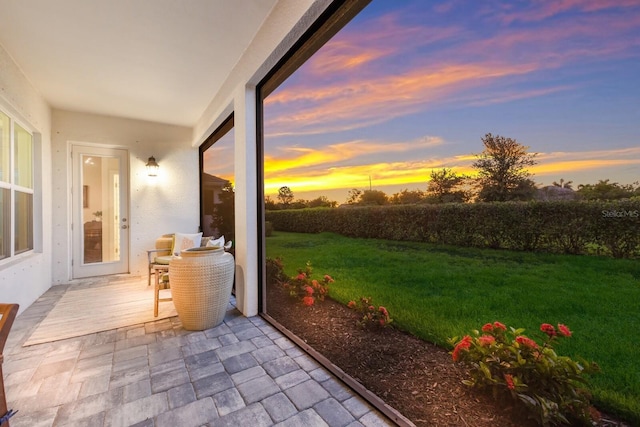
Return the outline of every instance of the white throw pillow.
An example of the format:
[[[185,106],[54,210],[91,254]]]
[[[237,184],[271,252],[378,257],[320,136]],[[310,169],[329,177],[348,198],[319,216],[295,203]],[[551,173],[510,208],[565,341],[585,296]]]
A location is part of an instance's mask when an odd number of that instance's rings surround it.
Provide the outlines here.
[[[200,247],[203,232],[192,234],[175,233],[174,243],[172,252],[174,256],[179,256],[182,250],[191,248]]]
[[[221,238],[215,239],[211,239],[207,242],[206,247],[217,247],[221,248],[224,247],[225,243],[225,239],[224,236],[219,237]]]

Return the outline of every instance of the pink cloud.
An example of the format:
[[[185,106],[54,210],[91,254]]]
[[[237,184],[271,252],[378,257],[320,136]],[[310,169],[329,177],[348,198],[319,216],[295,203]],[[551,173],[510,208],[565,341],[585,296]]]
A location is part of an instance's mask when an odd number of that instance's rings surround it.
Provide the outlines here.
[[[278,103],[287,105],[287,113],[269,114],[264,132],[269,136],[292,134],[319,133],[351,129],[384,121],[420,110],[432,104],[446,101],[452,93],[473,87],[485,85],[492,80],[508,76],[525,74],[535,70],[528,64],[508,64],[488,63],[486,64],[445,64],[414,69],[402,75],[385,75],[367,80],[354,79],[319,88],[309,87],[305,89],[293,87],[275,93],[265,101],[267,113],[270,105]]]
[[[378,60],[401,55],[417,48],[431,45],[458,36],[461,30],[457,27],[411,26],[401,20],[400,11],[381,16],[361,27],[349,28],[322,47],[321,51],[310,59],[306,67],[309,73],[322,79],[327,73],[342,72],[363,72],[370,75],[371,67],[377,69],[380,64],[375,64]]]
[[[566,85],[545,87],[545,76],[539,73],[596,60],[637,56],[640,37],[636,30],[640,25],[640,16],[632,15],[611,20],[603,32],[603,16],[587,15],[535,28],[526,27],[515,29],[497,26],[494,34],[478,38],[471,27],[464,31],[457,27],[417,26],[403,26],[398,12],[383,17],[361,28],[351,29],[332,40],[300,70],[302,83],[289,85],[274,92],[266,101],[268,118],[265,130],[268,136],[309,134],[348,130],[380,123],[404,115],[454,102],[470,105],[484,105],[546,95],[573,89]],[[449,49],[439,49],[418,55],[413,53],[442,41],[454,41]],[[539,15],[577,4],[566,0],[553,8],[546,3],[539,5]],[[537,88],[517,92],[514,83],[538,81]],[[598,6],[593,2],[580,6],[590,10]]]
[[[637,0],[556,0],[550,1],[542,0],[532,1],[533,6],[524,10],[517,10],[513,9],[499,14],[498,16],[501,21],[508,24],[515,21],[528,22],[540,21],[569,11],[590,12],[594,12],[612,9],[620,9],[637,8],[639,5]]]
[[[489,105],[499,103],[503,103],[521,99],[526,99],[533,98],[564,91],[568,91],[576,87],[574,86],[565,86],[550,87],[541,89],[523,90],[500,90],[496,92],[479,96],[480,99],[475,100],[472,98],[467,101],[465,105],[476,106]]]

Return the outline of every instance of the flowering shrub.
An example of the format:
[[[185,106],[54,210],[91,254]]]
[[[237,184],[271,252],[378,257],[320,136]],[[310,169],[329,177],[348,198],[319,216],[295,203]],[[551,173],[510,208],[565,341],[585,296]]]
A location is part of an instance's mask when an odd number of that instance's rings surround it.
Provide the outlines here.
[[[346,305],[350,308],[360,312],[362,317],[359,323],[362,327],[371,326],[386,327],[392,322],[387,309],[383,306],[379,306],[377,307],[372,304],[372,297],[361,297],[358,302],[352,300]]]
[[[579,421],[588,424],[591,420],[589,397],[585,388],[586,380],[582,375],[599,371],[596,363],[577,362],[568,357],[558,356],[553,348],[558,340],[571,337],[572,333],[567,326],[560,324],[556,327],[544,322],[539,329],[546,335],[542,345],[523,334],[524,329],[508,328],[500,322],[486,323],[480,331],[473,331],[474,336],[466,335],[461,339],[453,338],[448,341],[455,347],[451,353],[454,361],[465,364],[469,369],[471,379],[463,381],[466,385],[478,387],[492,387],[495,396],[506,394],[523,403],[533,418],[542,426],[565,424]]]
[[[313,270],[310,262],[306,262],[305,269],[299,269],[297,275],[284,283],[285,288],[288,289],[290,296],[297,298],[301,298],[302,302],[305,306],[312,306],[316,300],[323,301],[329,290],[329,283],[333,283],[334,279],[328,275],[324,275],[322,281],[319,281],[311,278]]]

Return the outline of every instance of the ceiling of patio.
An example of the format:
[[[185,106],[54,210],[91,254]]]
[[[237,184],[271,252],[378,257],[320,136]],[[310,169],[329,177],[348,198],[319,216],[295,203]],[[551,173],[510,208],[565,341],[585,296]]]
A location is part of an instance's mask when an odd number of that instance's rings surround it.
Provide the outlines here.
[[[256,34],[277,0],[3,0],[0,15],[0,43],[50,105],[56,108],[190,126],[196,122]]]

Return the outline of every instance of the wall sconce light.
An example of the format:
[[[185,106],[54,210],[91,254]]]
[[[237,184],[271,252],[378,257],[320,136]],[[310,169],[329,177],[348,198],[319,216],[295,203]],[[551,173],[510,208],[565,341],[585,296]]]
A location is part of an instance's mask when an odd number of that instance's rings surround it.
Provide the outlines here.
[[[152,156],[148,158],[148,162],[146,164],[147,173],[149,177],[153,177],[157,176],[159,168],[159,164],[157,163],[155,158]]]

